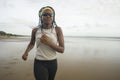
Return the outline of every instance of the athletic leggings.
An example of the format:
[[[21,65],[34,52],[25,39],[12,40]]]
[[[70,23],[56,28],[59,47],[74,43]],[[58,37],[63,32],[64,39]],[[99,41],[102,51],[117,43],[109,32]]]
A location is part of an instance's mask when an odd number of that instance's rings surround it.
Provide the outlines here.
[[[35,59],[34,64],[34,72],[35,80],[54,80],[57,69],[57,60],[56,59],[54,60],[49,61],[39,60]]]

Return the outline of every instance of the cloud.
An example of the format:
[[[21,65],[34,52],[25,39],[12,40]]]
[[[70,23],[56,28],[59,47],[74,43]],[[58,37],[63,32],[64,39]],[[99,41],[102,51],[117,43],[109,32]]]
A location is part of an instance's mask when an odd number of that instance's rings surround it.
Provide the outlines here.
[[[38,12],[41,7],[46,6],[48,5],[53,7],[55,9],[56,13],[56,21],[59,27],[60,26],[62,28],[65,33],[65,35],[95,35],[93,34],[99,35],[103,35],[105,34],[110,35],[112,34],[117,35],[120,31],[120,22],[119,24],[120,18],[120,1],[118,0],[67,0],[63,1],[59,0],[21,0],[0,0],[0,9],[1,11],[0,15],[2,15],[0,19],[0,30],[4,30],[7,29],[7,31],[16,32],[21,34],[22,31],[23,33],[23,29],[21,28],[25,28],[29,30],[28,31],[24,31],[27,33],[25,34],[29,34],[31,30],[29,29],[33,28],[35,26],[37,26],[39,18],[38,16]],[[18,26],[18,30],[17,28]],[[14,29],[16,30],[13,30]],[[108,30],[110,31],[107,31]]]

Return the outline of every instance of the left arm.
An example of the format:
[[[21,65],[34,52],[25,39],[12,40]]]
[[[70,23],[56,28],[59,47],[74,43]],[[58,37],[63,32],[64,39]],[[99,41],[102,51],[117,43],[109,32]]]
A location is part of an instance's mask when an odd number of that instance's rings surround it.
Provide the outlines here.
[[[57,45],[54,43],[50,42],[47,36],[45,35],[43,35],[40,39],[41,42],[49,46],[58,52],[63,53],[64,51],[64,39],[62,31],[60,27],[56,27],[56,34],[57,32],[58,41],[59,45]]]

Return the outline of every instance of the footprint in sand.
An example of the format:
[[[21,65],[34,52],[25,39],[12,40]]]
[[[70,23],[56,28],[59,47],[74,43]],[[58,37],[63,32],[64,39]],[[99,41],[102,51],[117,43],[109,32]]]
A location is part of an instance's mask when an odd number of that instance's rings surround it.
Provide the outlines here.
[[[10,67],[9,66],[5,66],[2,68],[6,69],[10,69]]]
[[[5,74],[0,78],[3,80],[9,76],[10,76],[14,74],[11,72],[9,72]]]
[[[17,64],[18,58],[14,58],[9,62],[7,63],[9,64]]]
[[[32,74],[28,73],[27,72],[26,76],[30,76]]]
[[[9,62],[9,64],[16,64],[18,62],[13,61],[15,62]]]
[[[13,60],[18,60],[18,58],[14,58]]]

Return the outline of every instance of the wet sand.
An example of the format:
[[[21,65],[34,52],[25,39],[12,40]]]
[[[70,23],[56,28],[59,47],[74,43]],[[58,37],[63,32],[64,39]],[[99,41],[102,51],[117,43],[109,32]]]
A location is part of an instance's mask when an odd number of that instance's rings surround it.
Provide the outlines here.
[[[108,56],[109,50],[103,50],[102,48],[98,50],[98,49],[95,50],[93,54],[92,50],[93,48],[87,46],[87,51],[83,45],[84,49],[82,48],[76,44],[72,45],[72,47],[69,46],[71,45],[70,43],[66,43],[66,50],[64,54],[58,54],[58,69],[55,80],[120,80],[120,54],[116,53],[115,52],[115,56],[111,57],[112,56]],[[2,40],[4,41],[0,41],[0,48],[1,52],[0,61],[0,80],[34,80],[33,69],[33,63],[35,54],[34,53],[35,49],[34,49],[30,52],[29,57],[27,61],[23,61],[21,58],[22,55],[26,47],[29,42],[25,40],[21,41],[16,41],[16,40],[9,42],[8,40],[6,41]],[[120,48],[117,46],[117,48],[118,52]],[[100,53],[103,52],[104,52],[104,55]],[[110,47],[108,48],[112,49]],[[70,50],[73,49],[75,50]],[[114,45],[113,47],[115,47]],[[82,46],[82,43],[81,44]]]

